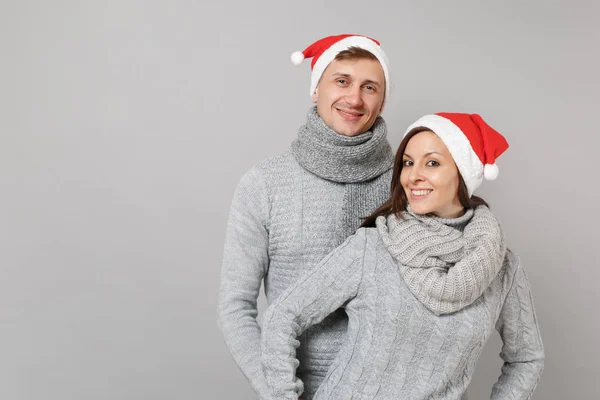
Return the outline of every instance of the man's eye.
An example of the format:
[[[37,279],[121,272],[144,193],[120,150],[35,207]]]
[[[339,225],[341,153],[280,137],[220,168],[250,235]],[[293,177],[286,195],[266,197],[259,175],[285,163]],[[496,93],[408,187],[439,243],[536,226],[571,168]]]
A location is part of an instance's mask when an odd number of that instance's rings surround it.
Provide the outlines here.
[[[345,84],[348,82],[344,79],[338,79],[337,82],[341,84]]]
[[[368,86],[364,86],[366,87],[364,88],[370,91],[374,91],[375,89],[375,87],[370,85],[366,85]]]
[[[430,160],[429,162],[428,160],[427,166],[438,166],[440,165],[439,162],[438,162],[434,160]]]

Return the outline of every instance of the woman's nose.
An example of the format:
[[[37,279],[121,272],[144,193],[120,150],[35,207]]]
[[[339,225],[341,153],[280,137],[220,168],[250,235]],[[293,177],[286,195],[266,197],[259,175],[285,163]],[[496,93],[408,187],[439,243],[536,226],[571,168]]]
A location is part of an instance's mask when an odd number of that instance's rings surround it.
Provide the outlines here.
[[[421,167],[416,165],[412,166],[410,171],[409,178],[412,183],[423,180],[422,171]]]

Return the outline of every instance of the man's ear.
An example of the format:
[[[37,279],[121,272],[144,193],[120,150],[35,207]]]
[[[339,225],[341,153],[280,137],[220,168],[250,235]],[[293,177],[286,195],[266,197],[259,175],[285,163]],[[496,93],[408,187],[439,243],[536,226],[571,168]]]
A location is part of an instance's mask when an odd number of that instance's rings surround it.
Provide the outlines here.
[[[315,91],[312,96],[313,103],[315,103],[316,104],[318,100],[318,86],[315,90]]]

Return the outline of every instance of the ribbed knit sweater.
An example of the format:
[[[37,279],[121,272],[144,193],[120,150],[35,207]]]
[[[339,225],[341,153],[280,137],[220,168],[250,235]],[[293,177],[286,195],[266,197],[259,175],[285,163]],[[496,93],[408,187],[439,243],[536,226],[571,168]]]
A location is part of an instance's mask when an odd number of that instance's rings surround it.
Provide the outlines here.
[[[362,219],[388,199],[393,157],[385,136],[385,123],[380,119],[376,122],[374,135],[369,133],[353,138],[342,137],[326,127],[312,108],[309,112],[307,125],[302,128],[298,140],[290,151],[269,159],[254,167],[242,177],[235,192],[231,207],[225,242],[219,301],[219,324],[232,355],[260,398],[271,400],[261,366],[260,343],[261,329],[257,321],[257,299],[263,279],[267,302],[271,303],[288,287],[316,265],[325,256],[339,245],[360,226]],[[302,334],[298,355],[302,363],[296,372],[305,384],[304,400],[311,399],[345,339],[348,318],[342,309]],[[321,175],[327,172],[329,176],[325,180]]]
[[[466,391],[482,349],[495,327],[499,332],[503,341],[501,357],[504,361],[500,378],[492,389],[491,399],[529,399],[542,373],[544,353],[527,277],[516,256],[508,250],[500,271],[480,297],[470,304],[453,313],[438,316],[417,299],[400,271],[397,259],[392,255],[377,228],[362,228],[323,260],[319,265],[286,290],[266,312],[264,322],[262,362],[272,398],[297,400],[302,384],[293,377],[297,362],[295,355],[296,337],[303,331],[343,305],[349,317],[347,339],[314,398],[320,400],[460,399]],[[464,229],[464,221],[458,219],[457,229]],[[408,231],[395,233],[410,238]]]

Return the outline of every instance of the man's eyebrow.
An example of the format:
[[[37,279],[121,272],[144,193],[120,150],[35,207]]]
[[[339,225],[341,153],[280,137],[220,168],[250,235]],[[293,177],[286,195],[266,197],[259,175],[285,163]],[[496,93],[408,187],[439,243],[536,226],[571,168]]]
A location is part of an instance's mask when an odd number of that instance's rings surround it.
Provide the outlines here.
[[[371,80],[368,79],[363,82],[365,84],[372,84],[377,86],[381,86],[382,85],[378,82],[373,80]]]
[[[339,77],[352,78],[351,74],[341,72],[337,72],[331,75],[334,77]],[[363,84],[371,84],[379,86],[381,86],[381,83],[377,81],[369,79],[367,79],[363,81]]]

